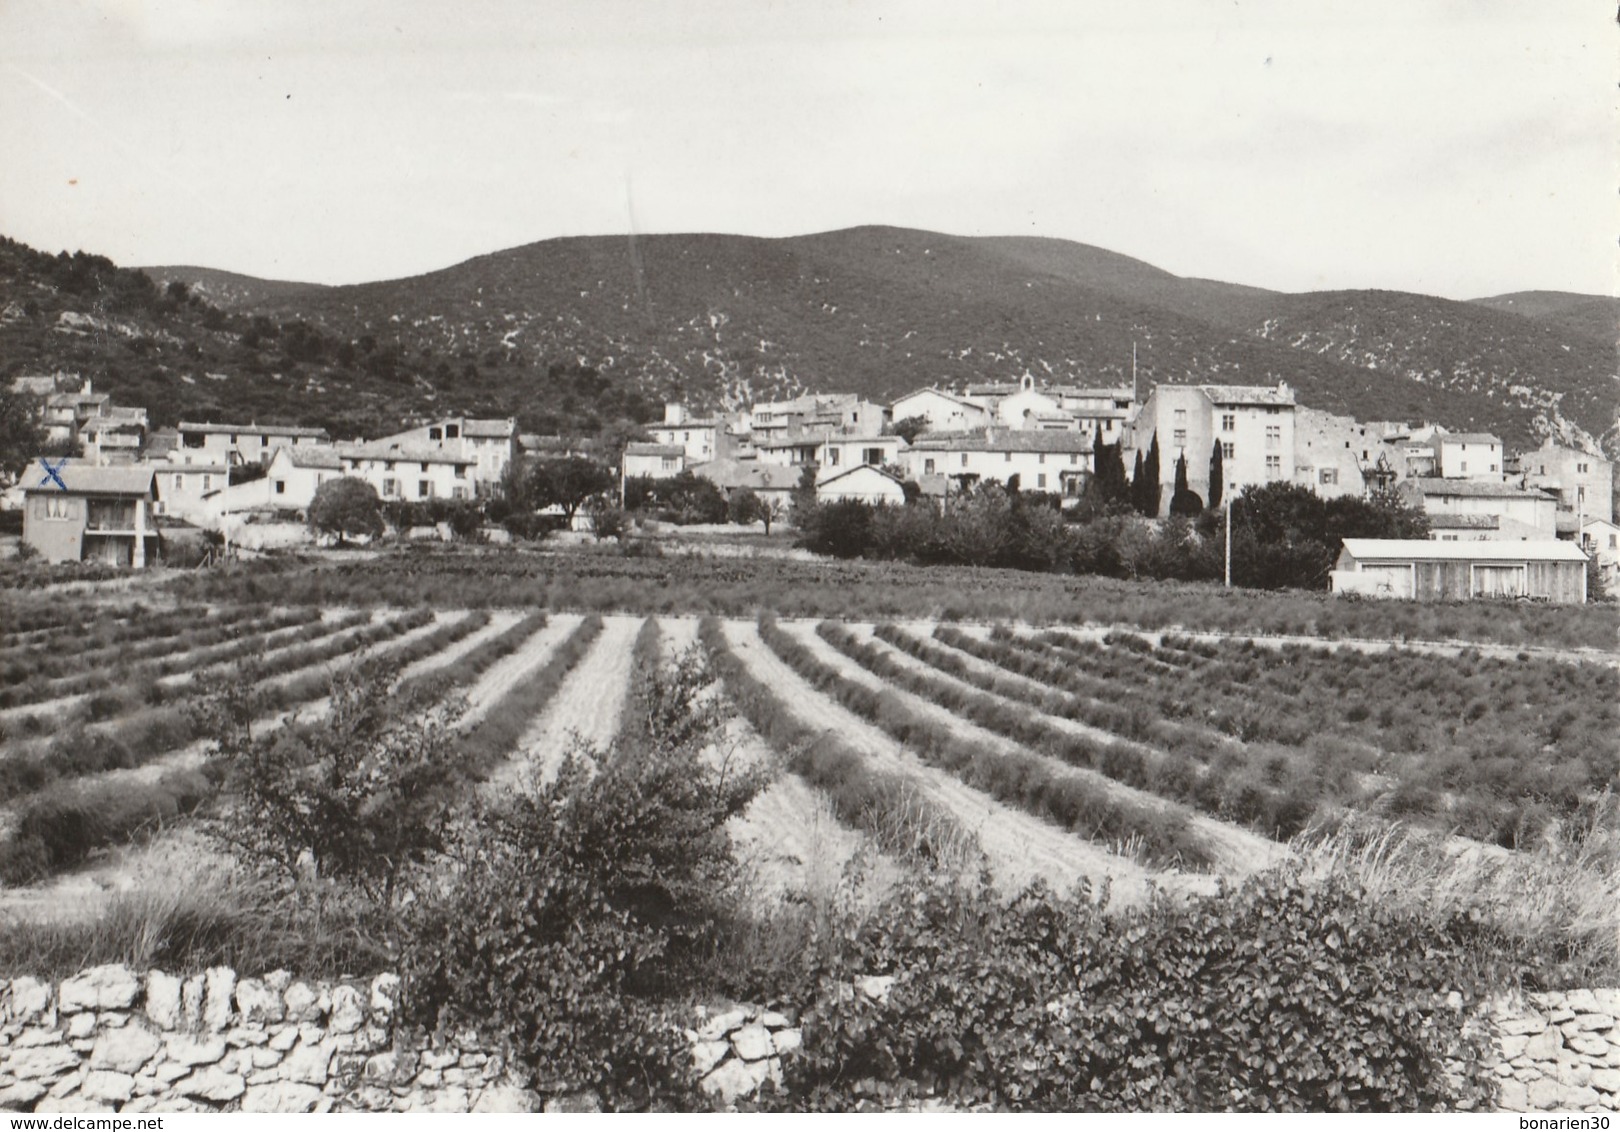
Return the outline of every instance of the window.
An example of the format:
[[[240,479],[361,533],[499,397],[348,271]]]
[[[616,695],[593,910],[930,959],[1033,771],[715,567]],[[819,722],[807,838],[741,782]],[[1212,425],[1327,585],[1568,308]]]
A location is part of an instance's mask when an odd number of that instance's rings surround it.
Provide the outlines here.
[[[1009,451],[1004,453],[1004,462],[1011,462],[1012,458],[1012,453]]]
[[[883,454],[883,450],[879,448],[870,448],[865,450],[864,457],[864,462],[871,465],[881,465],[884,461]]]
[[[1589,465],[1586,463],[1577,463],[1577,474],[1587,474],[1589,470]]]
[[[924,460],[924,474],[931,475],[935,473],[935,460],[931,458]]]
[[[445,425],[445,435],[446,439],[457,439],[460,435],[459,425],[453,424]]]
[[[1037,488],[1044,490],[1047,485],[1047,476],[1043,473],[1037,474]]]
[[[456,479],[465,479],[467,474],[467,466],[458,464],[454,466],[454,474]]]
[[[965,468],[968,464],[968,454],[964,452],[961,456],[961,466]]]
[[[673,470],[675,466],[675,462],[674,457],[666,456],[661,458],[661,469],[667,471]]]
[[[265,435],[260,435],[258,439],[259,446],[264,447],[268,445],[268,437]]]
[[[1281,429],[1280,425],[1266,425],[1266,448],[1271,449],[1280,447],[1281,433]]]
[[[42,518],[63,520],[70,518],[70,511],[67,498],[59,495],[47,495],[42,497],[40,506],[37,512]]]
[[[1229,441],[1221,441],[1221,447],[1223,460],[1228,460],[1234,458],[1235,448],[1234,442]]]
[[[827,466],[831,467],[835,467],[839,466],[840,458],[840,450],[834,446],[827,449]]]
[[[452,498],[458,500],[464,500],[469,498],[467,488],[463,486],[456,486],[452,488]]]
[[[383,479],[383,495],[389,497],[398,495],[397,480],[391,477]]]
[[[1584,485],[1578,485],[1576,491],[1577,503],[1585,503],[1586,499],[1586,490]]]
[[[1069,463],[1072,465],[1077,465],[1079,460],[1078,454],[1072,453],[1069,456]]]
[[[437,441],[442,439],[442,429],[438,427],[431,427],[428,431],[428,438],[432,441]]]
[[[173,477],[173,487],[176,492],[182,491],[182,485],[183,477],[179,474],[175,474]]]
[[[1266,474],[1268,479],[1275,479],[1280,477],[1281,473],[1281,469],[1280,456],[1274,455],[1266,455]]]
[[[1173,430],[1173,444],[1178,447],[1185,447],[1187,442],[1187,430],[1183,428]]]
[[[1174,422],[1178,425],[1185,425],[1187,418],[1187,411],[1184,409],[1176,409],[1174,412]]]
[[[1620,535],[1610,533],[1608,540],[1609,549],[1620,549]]]
[[[229,434],[229,440],[230,444],[234,445],[238,442],[238,438],[237,434]]]
[[[420,471],[425,474],[429,468],[428,462],[420,462]]]
[[[1466,473],[1468,469],[1467,461],[1460,461],[1460,472]]]
[[[419,480],[419,498],[431,498],[433,494],[432,485],[430,481],[426,480]]]
[[[202,479],[202,490],[205,492],[210,491],[212,478],[210,474],[203,474]]]
[[[683,441],[689,442],[691,439],[691,435],[690,431],[683,432]]]
[[[390,460],[386,462],[386,470],[391,471],[395,471],[395,461]]]
[[[1038,455],[1038,463],[1044,465],[1045,461],[1045,454],[1043,453]]]
[[[1336,485],[1338,482],[1337,468],[1322,468],[1319,474],[1319,482],[1323,485]]]
[[[274,483],[274,488],[276,495],[285,494],[286,490],[286,480],[276,480]]]
[[[1224,432],[1230,432],[1235,431],[1235,423],[1236,419],[1234,413],[1223,413],[1221,419],[1221,430]]]

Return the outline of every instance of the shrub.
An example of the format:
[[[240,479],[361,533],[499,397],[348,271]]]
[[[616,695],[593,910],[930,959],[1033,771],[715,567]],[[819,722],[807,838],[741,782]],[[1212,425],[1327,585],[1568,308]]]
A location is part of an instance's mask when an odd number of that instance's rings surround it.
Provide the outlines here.
[[[458,829],[448,878],[427,889],[411,910],[404,962],[408,1006],[416,1020],[429,1024],[498,1023],[533,1066],[544,1091],[596,1090],[615,1109],[697,1103],[688,1046],[663,1004],[688,989],[692,961],[715,937],[735,868],[725,823],[749,803],[760,782],[751,776],[729,777],[703,756],[703,748],[718,737],[718,719],[653,713],[641,742],[628,742],[590,760],[569,755],[555,780],[474,813]]]

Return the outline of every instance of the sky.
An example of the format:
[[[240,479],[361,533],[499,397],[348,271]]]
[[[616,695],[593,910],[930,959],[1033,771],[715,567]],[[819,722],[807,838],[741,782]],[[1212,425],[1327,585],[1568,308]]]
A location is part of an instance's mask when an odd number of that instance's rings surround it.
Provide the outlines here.
[[[788,236],[870,223],[970,235],[1038,234],[1102,246],[1177,273],[1287,290],[1378,287],[1466,298],[1534,288],[1620,295],[1620,55],[1612,3],[1588,0],[609,0],[0,0],[0,233],[48,251],[85,249],[130,265],[203,265],[272,278],[337,283],[403,277],[553,236],[696,231]]]

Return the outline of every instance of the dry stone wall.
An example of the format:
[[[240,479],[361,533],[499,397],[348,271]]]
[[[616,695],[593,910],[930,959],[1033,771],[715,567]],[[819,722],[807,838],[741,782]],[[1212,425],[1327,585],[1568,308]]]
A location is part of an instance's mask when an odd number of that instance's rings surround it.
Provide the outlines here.
[[[391,974],[365,982],[303,982],[282,971],[250,979],[222,966],[188,978],[104,965],[54,984],[26,977],[0,981],[0,1109],[37,1112],[310,1111],[402,1111],[483,1112],[592,1107],[591,1097],[543,1099],[497,1039],[471,1032],[431,1037],[394,1023],[400,984]],[[1490,1068],[1500,1077],[1500,1108],[1510,1111],[1620,1111],[1620,988],[1541,994],[1499,1004],[1493,1012],[1499,1047]],[[781,1081],[783,1062],[801,1044],[801,1032],[786,1013],[741,1006],[700,1011],[686,1035],[703,1087],[725,1102],[751,1093],[767,1080]],[[851,991],[882,1000],[892,979],[858,979]]]

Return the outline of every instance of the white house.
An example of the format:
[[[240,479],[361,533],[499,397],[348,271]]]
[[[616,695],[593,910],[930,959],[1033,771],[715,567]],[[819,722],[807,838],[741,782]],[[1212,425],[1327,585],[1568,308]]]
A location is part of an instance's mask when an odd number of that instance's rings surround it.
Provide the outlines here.
[[[431,449],[469,462],[473,470],[473,483],[486,491],[500,482],[508,465],[516,458],[518,447],[516,421],[510,418],[481,418],[458,416],[445,418],[368,442],[367,447],[409,449],[417,451]]]
[[[727,422],[718,417],[695,419],[688,416],[684,405],[666,402],[664,423],[648,427],[648,431],[656,444],[682,447],[688,463],[700,463],[722,458],[731,455],[731,436]]]
[[[854,438],[833,434],[822,443],[816,457],[816,463],[824,469],[839,471],[862,465],[882,467],[896,464],[907,445],[901,437],[893,436]]]
[[[1056,399],[1035,387],[1034,378],[1026,373],[1017,391],[997,399],[994,412],[996,426],[1016,430],[1076,430],[1079,426],[1078,419],[1063,410]]]
[[[909,393],[891,403],[891,418],[896,422],[919,417],[926,421],[926,431],[962,431],[989,426],[993,417],[990,411],[981,401],[936,388],[926,388]]]
[[[178,427],[178,443],[170,456],[171,462],[213,464],[219,463],[266,464],[277,448],[330,443],[325,429],[286,425],[210,423],[181,421]]]
[[[976,433],[920,435],[910,448],[901,453],[899,461],[907,478],[923,483],[924,477],[948,476],[962,483],[986,480],[1004,482],[1016,474],[1022,490],[1049,492],[1077,498],[1091,472],[1092,441],[1087,434],[1069,431],[989,429]]]
[[[337,446],[336,451],[342,466],[342,474],[362,479],[370,483],[384,501],[418,502],[433,499],[469,500],[476,494],[476,458],[456,452],[453,447],[416,447],[390,442]]]
[[[686,470],[686,450],[682,445],[633,442],[626,445],[622,462],[622,474],[624,478],[667,478],[675,476]]]
[[[181,519],[199,526],[212,526],[216,510],[207,498],[228,486],[229,468],[224,464],[188,464],[176,462],[155,462],[150,465],[163,492],[154,506],[157,514]]]
[[[1607,518],[1589,520],[1581,526],[1580,545],[1587,555],[1597,560],[1598,568],[1606,589],[1612,595],[1616,593],[1616,586],[1620,581],[1620,525]]]
[[[1403,481],[1396,492],[1409,503],[1422,509],[1430,516],[1437,537],[1449,541],[1465,525],[1451,521],[1461,518],[1484,518],[1494,521],[1494,539],[1553,539],[1556,534],[1556,505],[1554,497],[1545,492],[1524,490],[1501,482],[1493,483],[1433,477],[1417,477]]]
[[[901,480],[893,474],[869,465],[862,465],[829,475],[818,482],[816,492],[818,503],[827,503],[852,500],[872,504],[904,504],[905,494]]]
[[[1502,483],[1505,478],[1502,440],[1492,435],[1483,433],[1438,433],[1433,440],[1435,459],[1434,475],[1448,479],[1461,479],[1487,483]]]
[[[1045,392],[1057,401],[1059,408],[1077,420],[1078,428],[1107,443],[1115,444],[1136,412],[1135,392],[1130,387],[1084,387],[1057,385],[1047,387]]]

